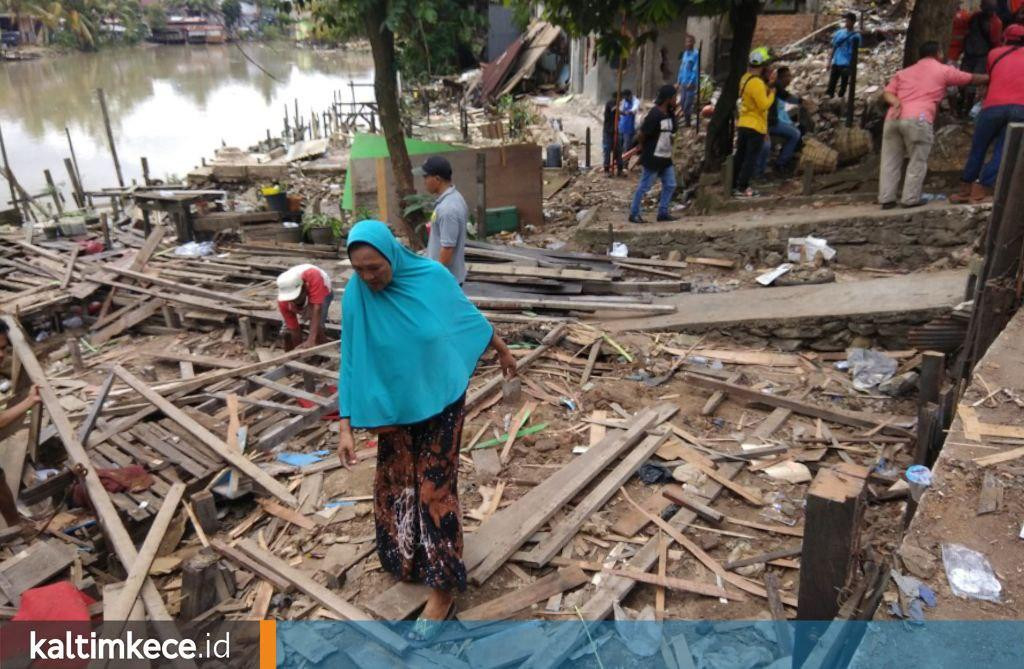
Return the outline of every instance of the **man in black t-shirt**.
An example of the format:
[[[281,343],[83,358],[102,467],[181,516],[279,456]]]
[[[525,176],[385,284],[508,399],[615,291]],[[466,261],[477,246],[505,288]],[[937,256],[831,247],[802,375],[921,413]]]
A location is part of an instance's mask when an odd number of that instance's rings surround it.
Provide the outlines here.
[[[654,108],[645,117],[636,138],[640,149],[640,163],[643,169],[641,180],[633,197],[628,220],[632,223],[645,223],[640,214],[640,208],[644,197],[651,188],[656,178],[661,181],[661,191],[657,216],[657,221],[672,221],[678,219],[669,213],[668,207],[676,186],[675,170],[672,162],[673,140],[677,128],[675,115],[676,103],[676,88],[671,85],[665,85],[659,89]]]

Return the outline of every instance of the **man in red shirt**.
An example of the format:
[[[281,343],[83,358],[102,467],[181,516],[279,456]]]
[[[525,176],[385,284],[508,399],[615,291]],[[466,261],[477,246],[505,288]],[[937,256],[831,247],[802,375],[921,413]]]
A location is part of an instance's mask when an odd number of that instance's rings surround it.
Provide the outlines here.
[[[932,41],[921,45],[917,63],[896,73],[885,88],[883,98],[890,107],[884,124],[879,182],[879,202],[885,210],[896,206],[904,159],[909,158],[900,203],[906,208],[923,205],[922,191],[934,138],[933,126],[938,106],[946,94],[947,87],[987,83],[988,75],[964,72],[943,63],[943,55],[939,43]]]
[[[953,203],[977,203],[985,201],[992,195],[1001,162],[1003,145],[1007,126],[1011,123],[1024,123],[1024,25],[1011,25],[1005,30],[1004,37],[1005,45],[991,51],[988,58],[989,86],[981,111],[976,121],[970,152],[962,176],[961,191],[950,198]],[[994,143],[992,159],[985,164],[985,155]]]
[[[333,298],[330,277],[322,269],[310,264],[300,264],[289,269],[277,277],[278,295],[278,306],[282,316],[286,332],[283,332],[284,347],[287,352],[297,347],[302,348],[312,347],[326,341],[325,328],[329,306]],[[303,341],[300,316],[309,322],[309,334]]]

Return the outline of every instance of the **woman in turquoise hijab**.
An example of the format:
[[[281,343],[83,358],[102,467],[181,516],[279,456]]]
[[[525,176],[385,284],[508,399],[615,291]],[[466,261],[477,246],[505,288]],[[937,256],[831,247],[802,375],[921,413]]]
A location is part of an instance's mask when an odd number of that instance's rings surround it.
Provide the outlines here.
[[[516,361],[493,327],[463,293],[450,272],[438,262],[418,256],[401,245],[383,222],[361,221],[351,231],[347,240],[348,254],[356,273],[345,288],[342,305],[341,369],[339,386],[340,426],[339,456],[345,466],[356,463],[352,428],[373,430],[379,435],[374,497],[377,546],[382,566],[402,580],[422,582],[434,589],[420,619],[441,621],[453,613],[452,591],[465,589],[466,571],[462,559],[463,538],[457,488],[458,456],[463,425],[465,392],[478,361],[489,346],[497,351],[499,363],[507,376],[516,375]]]

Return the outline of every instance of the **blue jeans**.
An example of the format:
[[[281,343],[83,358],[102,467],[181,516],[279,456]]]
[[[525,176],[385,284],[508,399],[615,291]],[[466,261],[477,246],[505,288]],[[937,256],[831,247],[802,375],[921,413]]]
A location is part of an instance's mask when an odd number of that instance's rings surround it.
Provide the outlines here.
[[[1006,129],[1009,123],[1024,122],[1024,105],[1003,105],[982,109],[977,119],[971,145],[969,156],[962,175],[962,182],[973,183],[979,180],[982,185],[990,188],[995,186],[1001,161]],[[988,149],[995,142],[992,157],[988,164],[984,162]]]
[[[625,153],[631,148],[635,137],[635,130],[628,130],[620,129],[619,134],[620,146],[619,144],[620,153]]]
[[[801,132],[796,126],[780,122],[769,130],[772,137],[779,137],[785,140],[775,165],[782,170],[788,166],[794,155],[801,138]]]
[[[652,170],[644,166],[640,182],[633,197],[629,215],[634,218],[640,215],[640,210],[643,198],[652,187],[656,178],[661,180],[661,192],[659,200],[658,216],[664,216],[669,214],[669,204],[676,187],[676,180],[674,167],[670,165],[660,170]]]
[[[691,126],[697,95],[697,84],[683,85],[680,97],[680,105],[682,109],[684,120],[684,126]]]

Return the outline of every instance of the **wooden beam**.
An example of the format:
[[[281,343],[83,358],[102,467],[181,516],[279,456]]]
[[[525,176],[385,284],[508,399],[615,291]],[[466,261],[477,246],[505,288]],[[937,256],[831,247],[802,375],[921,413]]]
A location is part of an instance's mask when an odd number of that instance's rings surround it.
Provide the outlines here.
[[[867,429],[876,427],[881,421],[856,413],[825,408],[789,398],[776,396],[734,384],[691,373],[683,373],[683,380],[693,385],[711,390],[723,390],[734,398],[750,402],[789,409],[795,413],[818,418],[838,424]],[[901,436],[912,436],[908,430],[887,425],[883,430]]]
[[[530,553],[530,558],[522,561],[537,567],[543,566],[563,548],[576,534],[590,516],[601,508],[651,456],[667,438],[667,434],[648,436],[622,459],[622,461],[569,512],[553,525],[547,539],[539,543]]]
[[[506,594],[462,612],[457,616],[462,625],[468,628],[477,627],[495,621],[507,619],[535,603],[584,584],[590,579],[580,567],[566,567],[551,573],[525,587],[516,589]]]
[[[137,560],[131,564],[118,598],[110,608],[108,621],[126,621],[134,606],[144,581],[148,578],[150,569],[187,486],[183,483],[179,482],[172,485],[165,497],[139,552]]]
[[[119,335],[126,330],[143,322],[161,310],[165,303],[159,299],[151,299],[124,313],[113,322],[100,330],[90,335],[90,341],[93,346],[99,346]]]
[[[806,495],[805,528],[802,550],[798,607],[798,619],[812,621],[832,620],[839,611],[838,597],[846,585],[855,566],[863,512],[868,468],[840,463],[834,468],[820,468]]]
[[[298,502],[288,489],[242,454],[233,451],[221,440],[190,416],[135,377],[119,365],[114,365],[113,370],[118,377],[161,411],[169,418],[189,432],[223,460],[251,478],[270,493],[285,503],[294,507]]]

